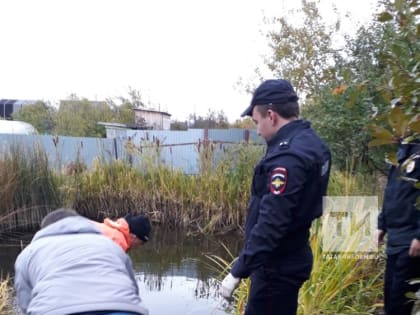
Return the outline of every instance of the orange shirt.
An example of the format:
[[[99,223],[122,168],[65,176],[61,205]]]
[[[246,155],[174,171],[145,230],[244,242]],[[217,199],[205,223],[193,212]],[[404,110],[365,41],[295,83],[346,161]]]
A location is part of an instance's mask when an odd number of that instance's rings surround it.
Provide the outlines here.
[[[108,237],[116,243],[121,246],[123,250],[127,252],[131,245],[131,239],[130,235],[129,226],[127,222],[124,218],[120,218],[116,221],[106,218],[103,223],[93,221],[96,225],[104,235]]]

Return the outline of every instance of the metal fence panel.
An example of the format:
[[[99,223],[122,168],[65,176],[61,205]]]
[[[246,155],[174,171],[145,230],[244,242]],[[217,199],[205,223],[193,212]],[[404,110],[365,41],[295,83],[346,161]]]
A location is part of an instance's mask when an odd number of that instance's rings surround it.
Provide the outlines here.
[[[107,162],[117,159],[121,159],[129,162],[134,166],[139,165],[148,158],[152,159],[154,163],[162,163],[174,169],[180,170],[188,174],[197,174],[200,169],[200,152],[203,152],[203,146],[212,143],[215,163],[219,161],[228,147],[235,143],[242,143],[248,140],[252,142],[262,142],[254,130],[246,131],[242,129],[192,129],[185,131],[155,130],[118,130],[118,138],[100,138],[56,136],[44,135],[22,135],[0,134],[0,154],[8,151],[12,144],[20,144],[26,149],[32,149],[38,144],[49,157],[50,166],[59,169],[71,162],[82,161],[88,168],[92,167],[95,159],[100,159]]]

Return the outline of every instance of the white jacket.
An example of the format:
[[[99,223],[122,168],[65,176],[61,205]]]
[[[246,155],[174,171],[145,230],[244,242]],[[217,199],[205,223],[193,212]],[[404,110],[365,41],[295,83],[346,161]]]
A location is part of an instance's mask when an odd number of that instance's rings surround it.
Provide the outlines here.
[[[130,258],[119,246],[105,236],[86,218],[79,216],[65,218],[48,226],[36,233],[30,244],[19,255],[15,264],[15,286],[18,304],[24,314],[33,315],[59,315],[93,311],[109,310],[135,312],[146,315],[149,311],[142,305]]]

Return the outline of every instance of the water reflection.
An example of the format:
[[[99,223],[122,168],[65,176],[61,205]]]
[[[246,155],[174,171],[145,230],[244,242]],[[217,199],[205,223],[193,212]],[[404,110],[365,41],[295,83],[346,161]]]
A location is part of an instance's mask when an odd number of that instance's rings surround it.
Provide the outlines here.
[[[159,280],[160,287],[150,290],[149,283],[141,281],[139,286],[142,297],[145,304],[149,309],[152,314],[189,314],[200,315],[215,314],[219,315],[224,314],[228,314],[225,310],[222,299],[218,297],[214,286],[209,286],[207,283],[195,278],[190,278],[183,276],[174,276],[170,277],[164,277]]]
[[[206,256],[210,254],[216,255],[230,261],[230,257],[220,243],[224,244],[234,253],[238,253],[241,245],[241,238],[237,236],[228,236],[215,238],[200,236],[186,236],[183,231],[176,231],[154,228],[153,236],[146,245],[130,252],[140,289],[140,294],[145,304],[149,308],[151,315],[169,314],[174,315],[223,315],[228,314],[225,303],[218,293],[219,284],[216,278],[220,272]],[[0,269],[3,274],[12,274],[14,262],[21,249],[21,246],[1,246],[0,251]]]
[[[21,246],[19,245],[0,245],[0,270],[1,274],[5,276],[8,275],[12,275],[14,271],[14,263],[16,258],[20,252],[21,250]]]
[[[227,314],[226,305],[218,293],[219,283],[216,278],[220,272],[206,256],[210,254],[216,255],[229,261],[231,259],[221,243],[227,245],[233,252],[237,252],[241,244],[237,237],[211,238],[201,236],[197,237],[188,237],[181,231],[170,231],[161,229],[155,231],[151,241],[146,245],[130,253],[134,267],[138,275],[139,285],[142,298],[152,314],[189,314],[193,315],[222,314]]]

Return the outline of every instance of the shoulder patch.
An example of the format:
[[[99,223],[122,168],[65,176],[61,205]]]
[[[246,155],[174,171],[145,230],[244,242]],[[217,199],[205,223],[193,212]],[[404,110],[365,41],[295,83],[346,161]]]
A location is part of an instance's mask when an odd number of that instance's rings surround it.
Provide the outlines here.
[[[321,176],[324,176],[327,172],[329,168],[329,160],[328,160],[324,162],[321,168]]]
[[[409,173],[413,172],[415,168],[415,161],[413,160],[411,160],[407,163],[406,168],[406,172]]]
[[[276,195],[280,195],[285,190],[287,181],[287,172],[286,168],[282,167],[277,167],[271,172],[270,181],[270,190],[272,194]]]
[[[416,154],[414,154],[408,158],[402,165],[402,169],[408,174],[412,173],[415,170],[416,166],[416,160],[419,159],[420,155]]]

